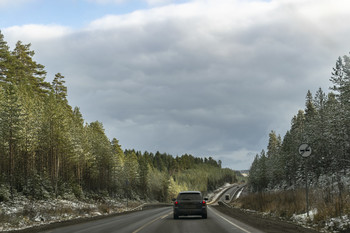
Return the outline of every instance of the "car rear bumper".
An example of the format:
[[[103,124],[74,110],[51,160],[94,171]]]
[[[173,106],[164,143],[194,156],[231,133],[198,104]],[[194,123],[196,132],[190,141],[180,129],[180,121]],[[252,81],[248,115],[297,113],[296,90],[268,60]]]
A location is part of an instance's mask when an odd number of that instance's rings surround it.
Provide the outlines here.
[[[198,209],[181,209],[175,208],[174,210],[174,214],[178,216],[191,215],[203,215],[207,214],[207,210],[206,208]]]

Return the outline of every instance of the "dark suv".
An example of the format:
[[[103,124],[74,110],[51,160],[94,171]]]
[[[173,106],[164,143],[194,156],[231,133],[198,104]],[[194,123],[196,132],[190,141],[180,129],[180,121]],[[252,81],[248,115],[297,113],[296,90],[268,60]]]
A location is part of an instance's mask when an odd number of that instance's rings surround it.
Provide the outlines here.
[[[209,199],[205,198],[203,199],[201,192],[197,191],[186,191],[184,192],[180,192],[177,197],[173,199],[174,203],[173,214],[174,212],[174,219],[178,219],[179,216],[197,215],[201,215],[205,220],[207,217],[207,206],[206,201]]]

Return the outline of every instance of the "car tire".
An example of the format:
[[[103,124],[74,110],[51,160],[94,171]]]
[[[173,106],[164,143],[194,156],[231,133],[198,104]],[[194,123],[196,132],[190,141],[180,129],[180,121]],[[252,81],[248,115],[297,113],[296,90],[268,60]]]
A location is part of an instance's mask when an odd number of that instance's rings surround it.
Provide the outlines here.
[[[207,214],[202,214],[202,218],[205,219],[207,219]]]
[[[180,217],[176,214],[175,213],[173,217],[175,218],[173,219],[178,219]]]

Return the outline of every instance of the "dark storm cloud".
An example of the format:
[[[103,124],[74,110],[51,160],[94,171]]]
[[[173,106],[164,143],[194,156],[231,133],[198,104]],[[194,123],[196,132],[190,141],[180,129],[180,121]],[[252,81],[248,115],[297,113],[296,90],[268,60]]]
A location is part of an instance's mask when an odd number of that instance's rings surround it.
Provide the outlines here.
[[[191,153],[196,156],[212,156],[223,161],[223,166],[239,169],[249,168],[254,156],[266,147],[268,134],[272,129],[283,135],[290,125],[290,121],[299,108],[303,108],[307,89],[314,91],[321,87],[327,89],[331,68],[337,57],[347,53],[346,43],[350,33],[342,24],[332,24],[339,18],[348,20],[349,16],[343,8],[348,7],[348,3],[330,12],[322,9],[328,9],[329,3],[325,1],[273,1],[264,3],[256,1],[223,1],[195,1],[187,4],[166,6],[119,16],[110,15],[95,21],[87,28],[79,31],[61,30],[66,33],[43,40],[31,38],[38,60],[45,65],[50,73],[62,72],[67,78],[70,104],[80,106],[86,121],[100,120],[104,124],[108,136],[118,138],[123,147],[152,152],[159,151],[177,155]],[[5,36],[12,38],[16,35],[9,28]],[[24,27],[16,31],[26,31]],[[310,11],[313,7],[317,12]]]

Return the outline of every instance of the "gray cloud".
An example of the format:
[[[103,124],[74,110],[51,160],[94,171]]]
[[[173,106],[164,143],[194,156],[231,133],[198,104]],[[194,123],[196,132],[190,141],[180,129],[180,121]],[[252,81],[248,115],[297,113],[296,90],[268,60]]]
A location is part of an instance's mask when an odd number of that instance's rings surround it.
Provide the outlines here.
[[[123,147],[152,152],[159,151],[177,155],[191,153],[196,156],[212,156],[223,161],[223,166],[239,169],[249,168],[255,154],[266,148],[268,132],[273,129],[283,135],[290,125],[290,120],[304,104],[307,89],[314,91],[321,87],[327,91],[331,69],[337,57],[347,53],[349,49],[347,45],[350,32],[342,22],[349,21],[349,3],[343,1],[341,6],[335,7],[327,1],[312,0],[308,1],[274,1],[268,2],[246,1],[195,1],[191,3],[161,7],[120,16],[110,15],[92,22],[88,28],[76,31],[63,28],[58,36],[42,38],[25,32],[24,28],[16,27],[17,34],[10,28],[4,30],[5,38],[11,42],[19,39],[31,43],[39,62],[45,65],[51,76],[59,71],[67,77],[70,104],[80,106],[86,121],[102,120],[109,138],[115,137],[119,139]],[[334,11],[323,11],[331,6]],[[14,38],[19,35],[25,38]]]

